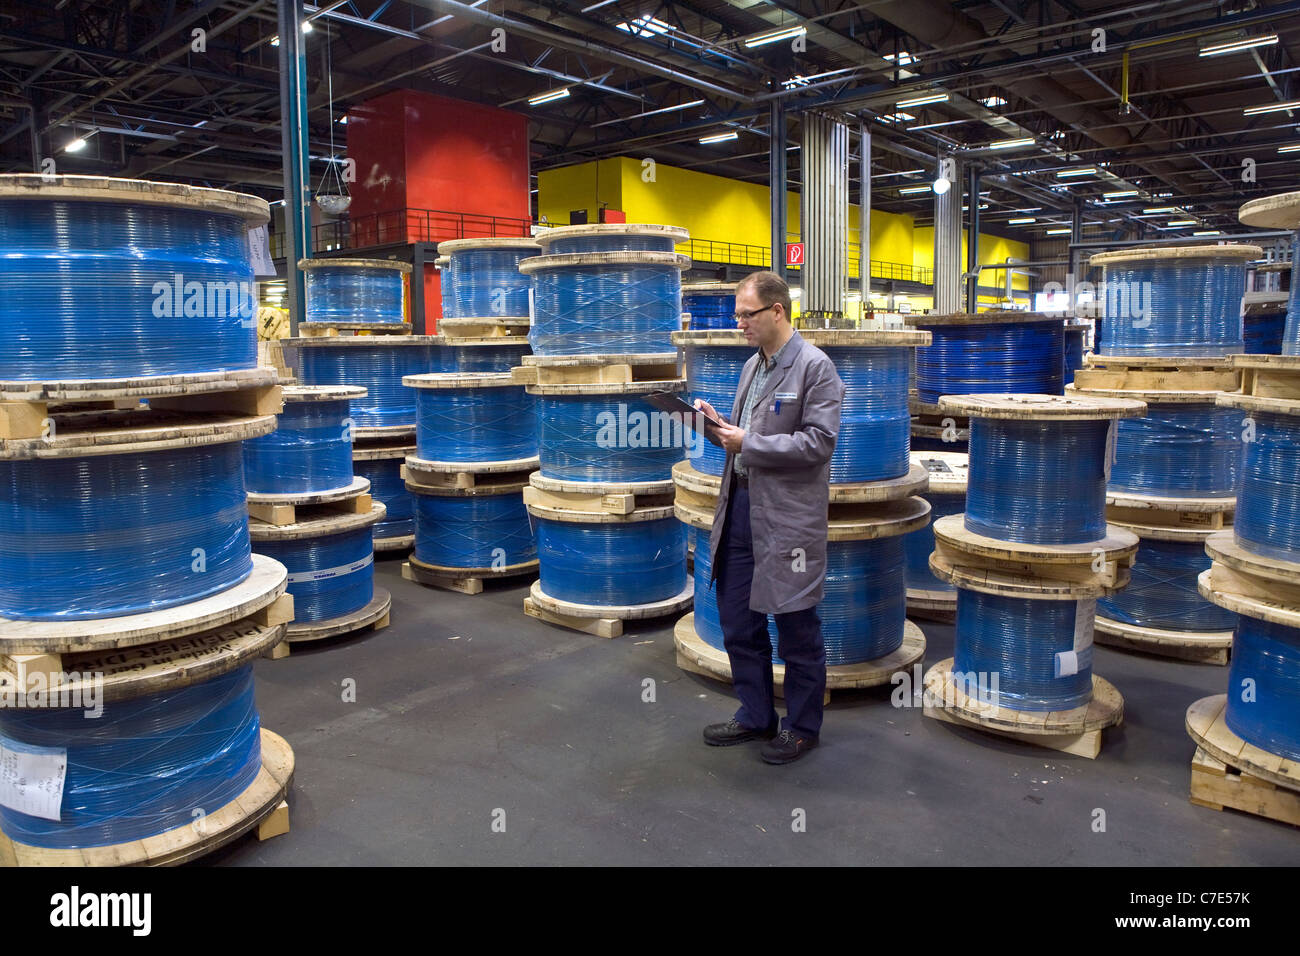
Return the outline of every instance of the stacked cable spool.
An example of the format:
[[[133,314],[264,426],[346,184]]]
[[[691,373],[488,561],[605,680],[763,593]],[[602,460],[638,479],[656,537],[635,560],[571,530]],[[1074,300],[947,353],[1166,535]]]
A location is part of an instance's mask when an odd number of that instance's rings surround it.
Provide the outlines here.
[[[345,331],[373,334],[409,334],[412,327],[405,314],[405,286],[412,269],[411,264],[393,260],[328,258],[299,260],[298,266],[305,274],[306,304],[305,320],[298,327],[302,336],[335,336]]]
[[[1141,416],[1146,408],[1140,401],[1084,396],[972,395],[942,399],[943,410],[970,417],[971,433],[966,512],[936,520],[931,570],[957,588],[954,657],[939,662],[925,675],[925,715],[1005,735],[1037,745],[1094,758],[1100,753],[1101,731],[1122,721],[1123,701],[1115,687],[1091,672],[1095,599],[1125,587],[1139,540],[1133,533],[1106,523],[1105,502],[1113,429],[1118,418]]]
[[[526,349],[530,321],[529,300],[530,279],[518,271],[519,261],[539,255],[541,248],[538,242],[527,238],[471,238],[445,241],[439,244],[439,261],[448,263],[442,274],[444,317],[438,328],[449,343],[463,349],[479,346],[490,351],[473,362],[478,367],[470,368],[465,360],[459,361],[455,367],[461,371],[509,371]],[[463,359],[470,359],[469,351],[461,351]]]
[[[928,490],[921,496],[930,504],[930,520],[925,527],[910,533],[904,539],[905,559],[905,577],[908,613],[912,616],[948,622],[954,619],[956,611],[956,590],[952,584],[935,576],[930,567],[929,558],[934,549],[933,522],[947,516],[964,512],[969,458],[967,453],[945,451],[912,451],[911,458],[913,465],[925,468],[928,475]]]
[[[281,402],[274,370],[256,367],[256,308],[246,229],[268,221],[268,205],[254,196],[177,185],[88,177],[0,176],[0,293],[5,299],[0,331],[8,345],[0,354],[0,746],[5,779],[0,788],[0,862],[23,865],[113,865],[178,863],[201,855],[256,826],[263,837],[286,831],[294,755],[283,739],[261,727],[253,694],[252,661],[278,644],[293,613],[283,564],[252,552],[244,506],[241,442],[271,433]]]
[[[352,444],[353,473],[369,482],[370,494],[374,500],[384,505],[386,515],[372,527],[373,548],[376,553],[403,552],[410,550],[414,544],[414,503],[412,495],[408,492],[402,472],[406,458],[417,451],[413,439],[393,439],[395,440]]]
[[[735,329],[736,291],[738,283],[710,281],[684,284],[682,288],[683,309],[690,317],[687,327],[692,331],[722,330],[729,331]]]
[[[455,317],[455,298],[453,286],[453,279],[450,269],[451,261],[449,256],[441,255],[434,260],[434,267],[439,275],[440,297],[442,316],[438,323],[440,331],[446,331],[441,328],[442,324],[446,319]]]
[[[1290,297],[1289,292],[1246,292],[1243,299],[1243,322],[1244,352],[1248,354],[1281,354]]]
[[[263,552],[280,561],[288,570],[289,592],[294,599],[295,616],[275,657],[288,656],[288,644],[321,640],[370,628],[378,630],[388,627],[392,598],[386,589],[374,586],[374,527],[386,517],[385,506],[371,497],[369,480],[353,473],[351,402],[365,398],[365,389],[351,386],[296,386],[283,389],[284,407],[275,433],[246,443],[243,452],[251,538]]]
[[[801,337],[827,353],[845,384],[840,431],[830,466],[826,595],[819,608],[827,657],[827,691],[875,686],[924,658],[925,636],[907,617],[904,537],[928,525],[930,506],[917,495],[927,489],[926,467],[909,461],[908,356],[930,339],[926,332],[909,331],[800,330]],[[677,623],[674,634],[679,667],[724,680],[732,679],[711,578],[709,543],[725,458],[707,441],[704,453],[674,466],[675,514],[688,528],[695,541],[695,609]],[[685,349],[691,398],[704,398],[725,414],[730,412],[743,364],[755,352],[738,330],[677,332],[672,341]],[[776,687],[783,684],[784,667],[778,656],[775,623],[769,617]],[[773,398],[782,390],[779,378],[768,384]]]
[[[1300,348],[1290,339],[1283,355],[1236,355],[1232,362],[1242,372],[1241,390],[1218,396],[1218,404],[1232,411],[1243,427],[1244,453],[1234,528],[1213,533],[1205,544],[1213,565],[1200,575],[1201,594],[1211,602],[1237,615],[1227,693],[1197,700],[1186,712],[1186,729],[1198,747],[1192,762],[1191,802],[1218,809],[1227,806],[1300,826]],[[1251,201],[1241,208],[1239,219],[1251,228],[1300,228],[1300,192]],[[1289,315],[1288,336],[1294,326]]]
[[[534,399],[505,372],[447,373],[411,376],[404,381],[417,395],[417,450],[405,462],[403,473],[414,502],[415,549],[403,568],[403,576],[419,583],[469,594],[482,593],[484,580],[534,574],[538,564],[536,547],[524,502],[524,491],[538,464]]]
[[[1232,524],[1242,449],[1240,415],[1215,403],[1218,394],[1236,389],[1239,376],[1226,352],[1242,348],[1241,300],[1247,263],[1261,252],[1257,247],[1213,246],[1122,250],[1093,256],[1092,263],[1107,268],[1100,348],[1077,373],[1070,394],[1133,399],[1147,403],[1146,416],[1119,421],[1107,500],[1109,520],[1137,534],[1141,541],[1129,588],[1099,602],[1096,629],[1098,643],[1186,660],[1225,665],[1232,642],[1233,616],[1208,602],[1198,593],[1197,578],[1210,564],[1203,545],[1214,532]]]
[[[1023,393],[1061,395],[1064,383],[1065,340],[1064,321],[1060,316],[1016,311],[979,312],[905,316],[904,324],[931,332],[932,344],[916,352],[916,395],[911,401],[913,441],[916,449],[966,452],[970,424],[962,418],[943,414],[937,404],[944,395]]]
[[[1064,358],[1063,381],[1066,386],[1073,384],[1076,370],[1084,366],[1084,357],[1087,351],[1088,336],[1091,330],[1091,324],[1086,322],[1066,322],[1064,329]]]
[[[531,277],[533,296],[532,353],[511,374],[536,400],[540,470],[532,475],[523,496],[536,534],[540,577],[525,600],[525,613],[548,622],[605,637],[621,635],[624,621],[674,614],[691,604],[693,589],[686,572],[686,535],[672,514],[672,466],[683,458],[692,433],[643,400],[648,392],[685,390],[671,336],[681,324],[681,274],[690,260],[671,251],[688,236],[685,230],[669,226],[628,224],[560,227],[537,236],[544,255],[523,260],[519,270]]]

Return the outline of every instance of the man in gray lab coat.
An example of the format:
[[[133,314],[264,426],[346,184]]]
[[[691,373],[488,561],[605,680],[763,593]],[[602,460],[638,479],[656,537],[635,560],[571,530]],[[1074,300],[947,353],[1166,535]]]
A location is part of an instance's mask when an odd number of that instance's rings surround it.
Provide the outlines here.
[[[710,557],[725,645],[741,706],[728,722],[706,726],[703,736],[709,745],[726,746],[763,738],[762,759],[779,764],[796,760],[819,743],[826,676],[825,655],[817,606],[822,601],[826,562],[829,466],[839,429],[844,386],[828,356],[800,336],[791,326],[789,286],[773,272],[759,272],[744,278],[737,289],[736,320],[748,343],[758,349],[743,368],[731,414],[716,437],[728,453],[710,539]],[[768,615],[776,617],[779,656],[785,663],[784,693],[788,714],[780,727],[775,707]],[[709,403],[697,400],[696,405],[711,417],[721,418]]]

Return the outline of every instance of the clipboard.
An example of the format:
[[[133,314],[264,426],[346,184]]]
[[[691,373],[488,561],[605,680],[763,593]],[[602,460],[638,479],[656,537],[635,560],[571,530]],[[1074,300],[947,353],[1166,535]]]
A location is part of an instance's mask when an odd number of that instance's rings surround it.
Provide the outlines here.
[[[681,417],[684,424],[696,431],[703,429],[705,436],[711,439],[716,439],[722,423],[710,417],[674,393],[665,391],[649,392],[643,396],[645,400],[659,409]]]

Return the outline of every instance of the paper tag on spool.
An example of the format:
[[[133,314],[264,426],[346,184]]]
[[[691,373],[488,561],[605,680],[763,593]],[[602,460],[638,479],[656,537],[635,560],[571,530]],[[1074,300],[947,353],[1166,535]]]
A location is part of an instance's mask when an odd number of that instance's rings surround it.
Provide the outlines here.
[[[1059,678],[1075,675],[1091,666],[1092,648],[1096,609],[1096,599],[1086,599],[1077,602],[1072,650],[1056,653],[1054,661],[1054,677]]]
[[[0,805],[12,810],[43,819],[59,821],[67,766],[67,751],[63,748],[37,747],[0,736]]]
[[[1111,477],[1111,469],[1117,458],[1117,420],[1111,420],[1108,429],[1104,465],[1104,475],[1105,483],[1109,484]]]
[[[530,327],[535,326],[534,288],[530,283],[528,290],[528,305],[529,323]]]

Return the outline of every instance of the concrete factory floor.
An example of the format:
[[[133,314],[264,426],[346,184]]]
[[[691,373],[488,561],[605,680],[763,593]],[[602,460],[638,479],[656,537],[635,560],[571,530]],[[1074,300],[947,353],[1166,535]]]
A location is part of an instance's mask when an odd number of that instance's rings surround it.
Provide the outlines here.
[[[1198,808],[1188,802],[1189,762],[1195,748],[1183,729],[1184,711],[1196,698],[1226,691],[1227,669],[1097,649],[1094,669],[1118,687],[1127,702],[1124,727],[1107,731],[1098,760],[1059,754],[923,718],[919,707],[894,708],[889,687],[837,696],[827,710],[822,747],[791,767],[763,765],[756,744],[723,749],[705,747],[700,728],[733,712],[729,688],[677,669],[670,620],[633,623],[622,638],[606,640],[548,626],[522,614],[526,585],[493,585],[473,598],[402,581],[399,560],[380,559],[376,579],[393,593],[392,627],[257,662],[258,699],[264,725],[287,738],[297,755],[289,834],[261,843],[245,838],[207,858],[208,863],[249,865],[522,864],[764,864],[1293,865],[1300,856],[1300,830],[1244,814]],[[923,622],[930,663],[952,654],[952,627]],[[656,703],[642,702],[645,677],[655,680]],[[341,699],[346,678],[356,681],[356,703]],[[794,810],[805,810],[806,832],[793,832]],[[1094,809],[1105,810],[1105,832],[1093,832]]]

